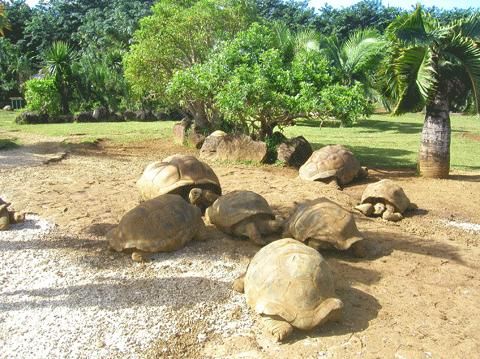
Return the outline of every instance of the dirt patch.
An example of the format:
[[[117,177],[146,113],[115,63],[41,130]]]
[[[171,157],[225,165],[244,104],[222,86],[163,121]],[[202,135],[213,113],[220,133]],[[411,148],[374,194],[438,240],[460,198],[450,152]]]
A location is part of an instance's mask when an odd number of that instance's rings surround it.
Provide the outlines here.
[[[187,301],[177,306],[169,306],[169,318],[177,318],[175,333],[164,332],[169,324],[164,313],[147,312],[159,326],[139,326],[138,316],[131,322],[132,334],[127,321],[123,333],[126,345],[142,331],[152,339],[123,352],[142,357],[231,357],[254,358],[281,357],[323,358],[432,357],[474,357],[480,352],[479,315],[480,280],[476,274],[480,267],[480,234],[445,225],[445,220],[480,224],[480,203],[475,200],[480,192],[480,173],[454,172],[449,180],[429,180],[416,177],[412,171],[372,171],[369,179],[338,191],[324,184],[301,181],[294,170],[270,166],[257,167],[211,163],[226,193],[238,189],[254,190],[266,197],[276,212],[286,217],[298,202],[324,195],[350,210],[357,204],[366,185],[375,179],[394,178],[420,208],[399,223],[391,223],[355,214],[358,226],[368,240],[369,258],[359,260],[347,253],[323,252],[335,275],[339,296],[345,303],[344,320],[307,332],[297,331],[286,344],[276,344],[248,309],[242,297],[230,292],[229,286],[235,275],[242,272],[257,249],[246,242],[231,239],[216,231],[206,243],[194,244],[177,253],[154,256],[152,262],[131,272],[124,270],[133,266],[126,255],[110,253],[94,246],[104,245],[104,233],[116,223],[124,213],[139,202],[135,183],[147,163],[174,153],[196,153],[196,150],[173,145],[167,139],[119,146],[104,142],[93,148],[74,148],[66,159],[49,165],[6,167],[0,159],[0,196],[12,202],[15,208],[35,213],[57,224],[70,240],[58,255],[82,273],[94,270],[100,277],[105,270],[113,277],[126,278],[130,289],[146,294],[154,287],[156,294],[145,302],[140,294],[127,296],[131,302],[114,295],[128,313],[134,313],[137,308],[148,307],[156,300],[164,302],[172,298],[160,288],[168,283],[176,297],[205,290],[205,296],[199,295],[196,307]],[[109,341],[103,343],[95,357],[111,357],[123,353]],[[35,243],[36,251],[52,251],[58,244],[53,237]],[[83,340],[76,353],[82,356],[93,356],[94,348]],[[199,282],[178,280],[186,273],[195,273]],[[50,336],[44,336],[52,346],[63,345]],[[222,273],[215,258],[231,269]],[[114,337],[115,333],[106,320],[104,329]],[[94,322],[93,316],[86,316],[89,325]],[[72,294],[81,304],[83,296]],[[117,283],[115,288],[131,293]],[[9,287],[13,277],[5,276]],[[175,283],[185,286],[175,291]],[[219,307],[228,308],[220,316]],[[9,272],[2,263],[2,274]],[[255,321],[246,325],[247,316]],[[198,284],[203,277],[208,285]],[[7,329],[3,322],[0,326],[2,332]],[[192,268],[187,261],[197,261]],[[2,304],[8,303],[2,293]],[[9,151],[2,151],[0,155],[7,156]],[[0,341],[8,340],[2,333]],[[207,298],[208,291],[216,294]],[[211,333],[213,327],[221,329]]]
[[[480,134],[476,134],[468,132],[466,132],[461,135],[464,137],[470,139],[477,142],[480,142]]]

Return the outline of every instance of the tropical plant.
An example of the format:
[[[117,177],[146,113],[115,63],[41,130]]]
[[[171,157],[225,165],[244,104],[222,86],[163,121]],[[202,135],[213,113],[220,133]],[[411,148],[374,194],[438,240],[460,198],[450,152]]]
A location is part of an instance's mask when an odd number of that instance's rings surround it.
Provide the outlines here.
[[[376,69],[382,58],[384,50],[384,42],[376,30],[369,29],[354,31],[345,42],[341,43],[336,36],[325,38],[324,37],[320,43],[321,52],[326,56],[334,70],[337,78],[343,85],[352,85],[358,82],[364,85],[365,89],[372,90],[375,86],[375,75]]]
[[[56,115],[61,112],[61,100],[55,82],[54,78],[43,78],[39,79],[33,78],[35,79],[28,80],[25,84],[25,99],[27,103],[27,107],[29,110],[38,112],[43,114]]]
[[[388,93],[395,101],[394,115],[412,111],[426,110],[418,162],[419,170],[422,176],[437,178],[447,177],[449,173],[451,132],[449,112],[450,108],[449,100],[455,92],[455,80],[466,79],[475,100],[477,112],[480,106],[480,15],[475,15],[443,25],[438,21],[424,12],[418,5],[416,10],[409,14],[398,18],[388,27],[386,35],[390,43],[389,55],[385,73],[387,77]]]
[[[11,27],[6,15],[5,11],[5,7],[4,4],[0,3],[0,36],[4,37],[4,30],[7,29],[7,31]]]
[[[73,51],[67,43],[60,41],[53,43],[51,47],[44,54],[46,69],[49,75],[53,78],[60,97],[61,108],[61,112],[65,114],[69,113],[69,103],[71,94],[72,80],[72,63],[75,57]]]
[[[182,71],[177,71],[169,84],[167,94],[195,118],[195,105],[202,104],[211,126],[243,132],[261,140],[270,139],[275,128],[281,129],[285,126],[292,125],[297,118],[323,119],[333,117],[348,125],[367,113],[368,109],[358,105],[360,101],[350,101],[353,95],[367,103],[366,99],[357,87],[350,87],[332,83],[328,62],[319,51],[313,51],[300,47],[292,53],[292,41],[286,41],[287,35],[275,26],[254,23],[246,30],[238,33],[234,39],[226,42],[206,63],[195,65]],[[352,106],[342,106],[354,103],[353,113]],[[336,106],[337,100],[341,105]]]
[[[248,26],[254,14],[250,1],[240,0],[185,0],[181,1],[173,0],[164,0],[156,3],[152,8],[153,14],[141,20],[139,29],[134,33],[134,42],[124,59],[125,71],[125,76],[137,96],[154,100],[160,100],[164,98],[167,85],[175,72],[206,61],[208,56],[214,48],[219,46],[222,41],[231,37],[240,30]],[[202,127],[207,125],[206,116],[202,115],[202,104],[193,105],[199,114],[197,118],[198,124]]]

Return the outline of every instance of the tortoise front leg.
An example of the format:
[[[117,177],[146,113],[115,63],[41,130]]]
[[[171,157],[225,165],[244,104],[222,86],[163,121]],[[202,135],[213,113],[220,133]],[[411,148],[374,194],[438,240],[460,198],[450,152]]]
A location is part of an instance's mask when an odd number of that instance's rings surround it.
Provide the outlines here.
[[[235,279],[232,285],[232,289],[240,293],[244,293],[244,281],[246,273],[243,274],[236,279]]]
[[[132,252],[131,257],[133,261],[138,262],[145,262],[149,260],[149,253],[144,251],[138,250],[136,250]]]
[[[274,336],[277,341],[283,341],[291,334],[293,330],[293,326],[278,316],[262,316],[262,321],[267,330]]]
[[[386,204],[386,210],[383,212],[382,217],[385,220],[396,222],[399,221],[404,218],[402,214],[400,212],[396,212],[396,211],[395,207],[389,204]]]

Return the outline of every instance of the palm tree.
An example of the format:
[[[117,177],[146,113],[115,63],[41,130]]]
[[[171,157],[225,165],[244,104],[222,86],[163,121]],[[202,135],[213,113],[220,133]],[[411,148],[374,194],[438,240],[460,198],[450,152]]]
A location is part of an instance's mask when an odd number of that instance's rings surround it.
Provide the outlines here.
[[[386,35],[390,44],[386,70],[389,97],[395,100],[394,114],[399,114],[426,109],[418,163],[420,174],[426,177],[445,178],[449,175],[451,131],[449,114],[450,110],[449,99],[455,89],[452,81],[466,78],[475,100],[477,113],[480,105],[480,18],[479,14],[443,25],[424,12],[418,5],[413,13],[400,16],[387,28]]]
[[[0,36],[3,37],[4,35],[4,30],[7,29],[7,30],[10,29],[10,24],[7,18],[5,11],[5,5],[1,3],[0,4]]]
[[[357,82],[362,83],[367,91],[375,87],[375,82],[374,73],[383,56],[384,41],[376,31],[371,29],[356,30],[344,43],[340,43],[337,37],[324,38],[320,43],[320,48],[322,52],[330,62],[342,84],[347,85],[352,85]]]
[[[61,108],[62,113],[67,114],[69,110],[70,88],[72,79],[72,63],[74,60],[74,55],[72,50],[67,43],[60,41],[53,43],[50,49],[47,50],[44,56],[47,69],[47,72],[54,78],[56,86],[60,96]]]

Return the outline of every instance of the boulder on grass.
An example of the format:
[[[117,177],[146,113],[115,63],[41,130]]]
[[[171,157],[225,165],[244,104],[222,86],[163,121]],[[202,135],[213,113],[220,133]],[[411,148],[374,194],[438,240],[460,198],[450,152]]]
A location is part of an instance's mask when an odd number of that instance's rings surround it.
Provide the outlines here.
[[[189,130],[191,126],[191,121],[185,118],[181,121],[174,124],[173,129],[173,134],[174,142],[182,145],[186,144],[187,140],[187,135]]]
[[[216,151],[216,160],[237,161],[243,161],[264,162],[267,157],[267,146],[265,142],[255,141],[250,137],[245,135],[228,135],[223,137],[218,145]]]
[[[306,162],[313,152],[312,146],[310,144],[303,136],[298,136],[298,137],[287,139],[280,144],[277,148],[277,159],[283,162],[287,165],[299,168]]]
[[[127,110],[123,112],[123,118],[128,121],[131,121],[136,119],[136,115],[134,111],[128,110]]]
[[[82,112],[75,114],[73,120],[75,122],[92,122],[94,121],[93,117],[92,112]]]
[[[28,112],[28,111],[22,113],[16,117],[15,122],[18,124],[45,124],[49,122],[49,116],[46,114],[42,114],[35,112]]]
[[[220,142],[223,141],[223,137],[228,135],[223,131],[218,130],[216,131],[215,131],[205,138],[200,150],[200,158],[205,159],[214,159],[216,158],[216,154],[217,148]]]
[[[95,121],[106,121],[108,120],[109,112],[107,108],[103,107],[97,107],[93,112],[92,116]]]
[[[6,111],[13,111],[12,107],[9,105],[7,105],[3,107],[3,110]]]
[[[49,123],[72,123],[74,119],[74,116],[71,114],[67,114],[63,115],[51,116],[49,119]]]

